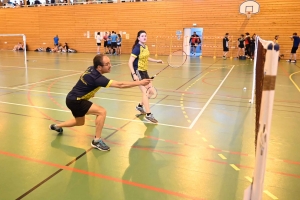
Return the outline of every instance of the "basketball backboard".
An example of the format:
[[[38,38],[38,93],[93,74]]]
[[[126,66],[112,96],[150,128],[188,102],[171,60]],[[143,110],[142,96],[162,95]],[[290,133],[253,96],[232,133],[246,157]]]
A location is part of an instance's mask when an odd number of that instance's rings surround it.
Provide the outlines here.
[[[250,14],[255,14],[259,12],[260,8],[260,5],[254,0],[247,0],[241,4],[240,7],[240,14],[246,14],[250,12],[252,13]]]

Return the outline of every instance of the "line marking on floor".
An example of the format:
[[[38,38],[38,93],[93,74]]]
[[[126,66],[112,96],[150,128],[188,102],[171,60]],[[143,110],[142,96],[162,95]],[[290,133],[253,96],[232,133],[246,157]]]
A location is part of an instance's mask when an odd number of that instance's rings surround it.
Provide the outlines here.
[[[212,100],[223,84],[233,69],[234,69],[235,65],[234,64],[223,80],[215,91],[211,96],[204,106],[194,120],[189,127],[190,129],[193,128],[193,127],[196,123],[202,114],[205,110],[208,105],[209,105]]]
[[[0,89],[7,89],[12,90],[27,91],[34,92],[55,94],[58,95],[62,95],[67,96],[67,93],[69,92],[63,93],[51,92],[49,91],[33,90],[19,88],[5,87],[0,86]],[[171,107],[175,107],[183,109],[192,109],[199,110],[203,108],[195,107],[185,107],[173,105],[161,104],[151,103],[149,104],[153,104],[161,106]],[[94,97],[92,98],[97,99],[113,101],[127,102],[132,103],[138,103],[138,101],[133,101],[117,99],[110,98]],[[17,87],[19,87],[18,85]]]
[[[298,86],[294,81],[292,78],[293,75],[300,72],[299,70],[298,72],[296,72],[292,73],[289,77],[291,81],[297,89],[300,93],[300,88]]]
[[[245,177],[248,181],[252,183],[252,178],[248,176],[245,176]]]
[[[45,80],[32,83],[28,84],[26,84],[14,87],[15,88],[21,87],[28,86],[32,85],[46,82],[55,80],[64,78],[76,75],[83,74],[81,73],[74,73],[74,74],[63,76],[55,78]]]
[[[203,137],[202,136],[202,140],[205,142],[207,142],[207,139]]]
[[[219,156],[220,157],[224,160],[228,159],[223,155],[221,154],[218,154]]]
[[[278,198],[267,190],[264,190],[265,195],[266,194],[274,200],[277,200]]]
[[[8,102],[0,101],[0,103],[5,104],[13,105],[18,106],[28,107],[32,108],[36,108],[40,109],[56,111],[63,112],[71,112],[68,110],[56,109],[44,107],[38,106],[34,106],[23,104],[12,103]],[[107,116],[106,116],[107,118],[121,120],[134,122],[141,123],[154,124],[151,122],[143,121],[139,120],[135,120],[122,118]],[[189,127],[180,126],[168,124],[158,123],[158,125],[174,127],[186,129],[189,129]]]
[[[216,148],[212,145],[209,145],[210,148],[214,149]]]
[[[200,132],[198,131],[195,132],[198,134],[200,134]]]
[[[230,164],[231,167],[237,171],[241,170],[236,166],[237,165],[232,164]]]

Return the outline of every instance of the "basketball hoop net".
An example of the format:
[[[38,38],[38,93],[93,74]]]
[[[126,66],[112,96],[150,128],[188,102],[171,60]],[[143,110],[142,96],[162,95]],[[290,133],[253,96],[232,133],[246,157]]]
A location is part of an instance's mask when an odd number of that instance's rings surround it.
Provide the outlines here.
[[[250,19],[251,17],[252,12],[248,11],[246,13],[247,19]]]

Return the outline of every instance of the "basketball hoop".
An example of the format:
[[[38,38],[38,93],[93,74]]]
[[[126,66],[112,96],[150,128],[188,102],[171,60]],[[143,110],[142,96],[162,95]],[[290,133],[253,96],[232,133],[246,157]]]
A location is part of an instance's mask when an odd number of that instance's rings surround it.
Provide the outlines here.
[[[246,13],[247,19],[250,19],[251,17],[252,12],[248,11]]]

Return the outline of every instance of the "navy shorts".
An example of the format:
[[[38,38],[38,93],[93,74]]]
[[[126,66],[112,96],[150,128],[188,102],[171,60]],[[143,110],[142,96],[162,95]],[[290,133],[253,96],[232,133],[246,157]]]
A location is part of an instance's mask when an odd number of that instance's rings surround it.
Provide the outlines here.
[[[292,54],[296,53],[296,52],[298,48],[299,47],[292,47],[291,53],[294,53]]]
[[[76,100],[66,99],[66,103],[67,107],[71,110],[72,113],[75,118],[80,117],[84,117],[92,105],[93,103],[87,100]]]

